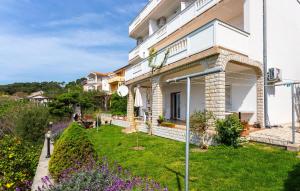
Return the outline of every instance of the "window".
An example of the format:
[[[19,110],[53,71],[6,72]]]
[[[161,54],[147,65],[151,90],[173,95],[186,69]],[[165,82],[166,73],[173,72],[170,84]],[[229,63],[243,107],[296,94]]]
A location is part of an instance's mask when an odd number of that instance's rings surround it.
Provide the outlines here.
[[[232,106],[231,91],[231,87],[230,85],[226,85],[225,90],[225,109],[226,111],[230,111],[232,110]]]
[[[171,119],[172,119],[176,120],[181,118],[180,111],[180,92],[175,92],[177,93],[171,93]]]

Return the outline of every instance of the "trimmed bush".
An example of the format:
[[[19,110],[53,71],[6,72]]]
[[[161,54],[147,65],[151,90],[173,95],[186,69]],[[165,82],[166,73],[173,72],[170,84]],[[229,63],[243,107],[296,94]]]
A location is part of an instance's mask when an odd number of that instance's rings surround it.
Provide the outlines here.
[[[234,146],[234,147],[238,146],[238,140],[243,129],[243,126],[239,119],[237,115],[229,115],[223,120],[217,120],[216,125],[217,135],[216,139],[219,143],[224,144],[230,146]]]
[[[51,157],[49,164],[49,170],[54,179],[59,180],[64,176],[65,171],[71,168],[74,169],[80,169],[83,165],[95,160],[96,158],[96,154],[92,144],[88,138],[87,134],[83,127],[78,124],[74,122],[65,130],[55,144],[54,149],[53,155]]]

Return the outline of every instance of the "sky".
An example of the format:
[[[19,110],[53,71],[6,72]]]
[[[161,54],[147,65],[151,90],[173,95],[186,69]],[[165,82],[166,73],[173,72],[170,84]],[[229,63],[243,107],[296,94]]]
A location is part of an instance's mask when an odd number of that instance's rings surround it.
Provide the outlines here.
[[[112,71],[127,64],[128,57],[128,53],[135,45],[135,41],[128,37],[128,26],[133,19],[146,4],[148,0],[0,0],[0,84],[6,84],[16,82],[64,81],[66,82],[74,80],[84,76],[93,71],[106,72]]]

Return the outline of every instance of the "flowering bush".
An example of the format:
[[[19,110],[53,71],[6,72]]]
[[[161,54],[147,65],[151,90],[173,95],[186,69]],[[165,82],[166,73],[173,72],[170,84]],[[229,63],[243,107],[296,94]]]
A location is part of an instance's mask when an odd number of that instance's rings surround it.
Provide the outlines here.
[[[19,139],[12,136],[5,135],[0,141],[0,190],[16,190],[16,188],[23,191],[26,190],[30,190],[31,185],[31,181],[35,173],[35,170],[37,165],[41,147],[30,146],[23,142]]]
[[[65,173],[58,184],[54,185],[51,182],[47,177],[43,178],[43,185],[39,189],[39,191],[81,191],[85,190],[92,191],[128,191],[132,190],[139,191],[160,191],[167,190],[166,188],[162,188],[159,184],[149,179],[145,179],[138,177],[131,176],[131,175],[128,171],[124,170],[119,166],[115,164],[111,169],[108,163],[105,158],[100,165],[93,162],[90,163],[79,170],[75,170],[72,168],[65,171],[70,171],[73,173]]]
[[[88,138],[86,132],[83,127],[78,124],[74,122],[64,131],[59,139],[55,142],[54,150],[49,163],[49,170],[54,179],[59,180],[66,169],[74,168],[76,169],[80,169],[82,164],[86,164],[92,159],[96,159],[96,154],[92,144]]]

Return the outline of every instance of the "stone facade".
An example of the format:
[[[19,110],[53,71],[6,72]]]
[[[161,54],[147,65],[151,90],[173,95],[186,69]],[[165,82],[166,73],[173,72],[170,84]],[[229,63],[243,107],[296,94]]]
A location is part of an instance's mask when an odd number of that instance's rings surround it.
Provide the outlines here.
[[[205,76],[205,104],[206,110],[211,112],[213,113],[215,117],[220,119],[225,118],[225,72],[221,72],[219,73],[213,74]]]
[[[264,79],[263,75],[257,75],[257,122],[263,127],[265,127],[264,114]]]
[[[134,111],[134,90],[132,84],[131,86],[130,84],[129,89],[127,104],[127,119],[129,123],[130,129],[133,130],[135,129]]]
[[[160,115],[163,115],[163,95],[162,86],[160,82],[160,76],[156,76],[152,78],[152,124],[153,126],[157,126],[158,124],[157,120],[158,120]]]

